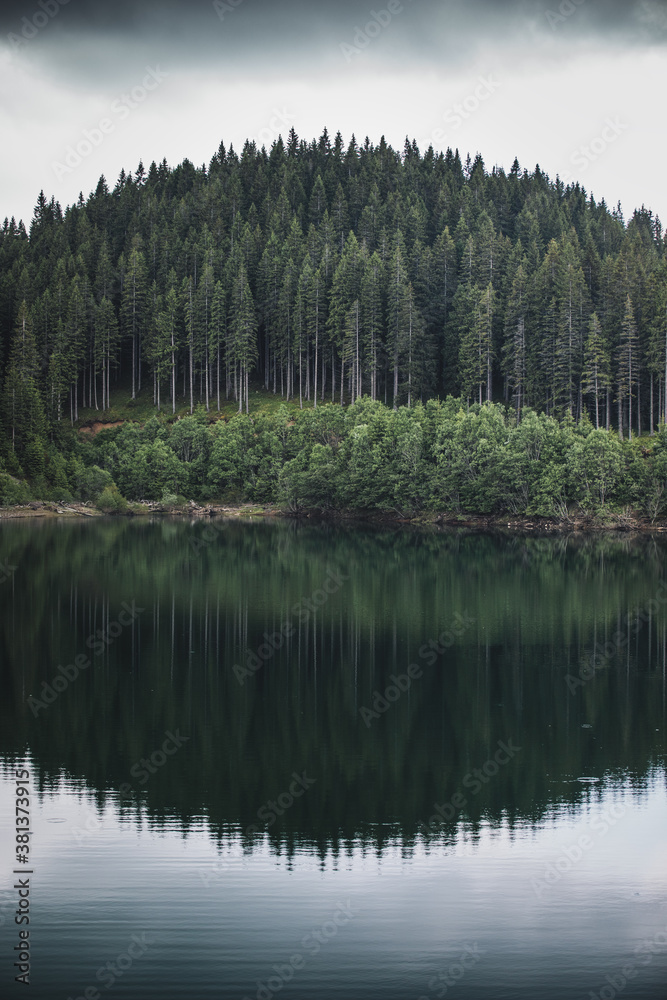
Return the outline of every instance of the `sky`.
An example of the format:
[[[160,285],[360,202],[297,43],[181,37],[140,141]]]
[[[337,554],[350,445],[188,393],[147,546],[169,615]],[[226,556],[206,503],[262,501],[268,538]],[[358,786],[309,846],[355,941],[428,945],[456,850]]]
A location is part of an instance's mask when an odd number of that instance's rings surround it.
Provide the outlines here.
[[[40,190],[66,207],[94,190],[102,174],[113,187],[121,170],[134,171],[140,161],[208,163],[222,141],[240,152],[247,137],[267,147],[292,128],[306,141],[340,131],[345,142],[385,139],[400,151],[407,135],[422,150],[458,148],[463,156],[481,154],[489,171],[495,164],[509,171],[515,158],[531,172],[536,164],[551,177],[580,182],[589,194],[613,207],[620,201],[626,219],[643,204],[667,223],[667,190],[664,183],[667,137],[662,111],[667,85],[667,0],[329,0],[323,3],[294,0],[113,0],[4,0],[0,12],[0,218],[13,216],[29,225]]]

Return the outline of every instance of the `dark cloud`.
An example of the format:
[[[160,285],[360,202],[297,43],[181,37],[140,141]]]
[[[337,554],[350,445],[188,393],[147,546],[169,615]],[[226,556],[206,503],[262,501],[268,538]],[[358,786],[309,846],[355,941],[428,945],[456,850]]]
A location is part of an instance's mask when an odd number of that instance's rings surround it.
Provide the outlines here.
[[[49,15],[50,23],[38,32],[35,42],[56,46],[67,35],[91,38],[108,51],[118,42],[179,50],[185,63],[197,55],[207,59],[222,52],[236,57],[267,49],[282,58],[311,45],[316,50],[353,39],[356,28],[367,23],[372,11],[385,11],[391,0],[333,0],[327,4],[301,0],[199,0],[193,3],[186,0],[114,0],[105,4],[95,0],[70,0],[61,6],[58,0],[4,0],[0,9],[0,33],[21,35],[36,17],[39,24]],[[565,37],[622,37],[627,43],[667,41],[667,0],[464,0],[402,0],[403,11],[397,17],[403,46],[415,53],[481,42],[560,32]],[[380,41],[390,45],[390,33]]]
[[[324,73],[343,77],[349,69],[366,66],[370,69],[460,71],[474,58],[477,48],[494,48],[494,68],[506,57],[513,62],[523,53],[528,57],[543,45],[553,46],[562,59],[582,45],[612,44],[624,48],[640,45],[664,45],[667,40],[667,0],[412,0],[337,0],[327,3],[298,0],[145,0],[141,2],[84,0],[4,0],[0,9],[0,47],[10,34],[21,39],[21,56],[29,66],[76,88],[89,87],[112,92],[132,84],[147,66],[158,66],[172,74],[200,71],[282,81],[291,78],[311,79]],[[35,34],[27,43],[22,42],[25,35]]]

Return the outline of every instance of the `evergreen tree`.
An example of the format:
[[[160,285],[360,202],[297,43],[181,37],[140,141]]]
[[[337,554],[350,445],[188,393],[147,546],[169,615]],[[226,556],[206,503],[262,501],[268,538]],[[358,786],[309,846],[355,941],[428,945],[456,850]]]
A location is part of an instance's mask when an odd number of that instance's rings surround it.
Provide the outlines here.
[[[119,328],[114,309],[110,300],[105,295],[97,308],[95,322],[96,339],[95,344],[95,401],[97,409],[97,375],[101,374],[102,384],[102,397],[101,402],[103,410],[110,408],[110,392],[111,372],[117,365],[117,354],[119,343]]]
[[[27,305],[24,300],[19,308],[5,379],[4,394],[4,409],[7,426],[11,435],[12,448],[21,454],[31,440],[41,437],[45,431],[45,413],[39,389],[39,361],[32,326],[32,319]]]
[[[381,366],[385,363],[383,338],[384,326],[383,319],[384,315],[383,300],[384,271],[379,254],[375,252],[365,260],[361,286],[361,304],[363,320],[363,350],[366,357],[371,399],[375,401],[378,397],[379,385],[379,377]]]
[[[122,332],[131,340],[132,372],[132,399],[136,398],[137,393],[141,388],[141,339],[145,329],[145,319],[147,292],[146,269],[144,255],[140,248],[142,243],[140,236],[134,238],[124,275],[121,310]]]
[[[585,347],[582,378],[582,390],[585,395],[592,396],[594,402],[596,430],[600,427],[599,411],[601,394],[605,393],[607,400],[607,430],[609,426],[609,408],[608,401],[611,384],[610,369],[610,356],[601,325],[596,313],[593,313],[590,322]]]
[[[506,314],[505,339],[503,351],[503,370],[511,397],[516,409],[518,420],[522,409],[527,403],[527,366],[526,327],[528,311],[528,280],[523,264],[520,264],[514,277]]]
[[[249,412],[249,374],[257,359],[256,338],[257,321],[253,299],[244,265],[242,263],[232,289],[229,348],[229,357],[235,373],[235,381],[238,386],[238,394],[239,412],[242,412],[244,400],[247,412]]]
[[[226,340],[226,306],[227,294],[222,284],[219,280],[215,285],[211,310],[211,338],[210,342],[211,364],[215,371],[217,403],[217,410],[221,410],[221,368],[223,363]]]
[[[495,294],[490,283],[485,290],[480,290],[477,285],[471,286],[467,291],[472,311],[472,319],[462,337],[459,362],[462,391],[463,397],[470,398],[476,391],[480,405],[483,400],[483,394],[486,390],[486,399],[490,401],[492,396],[492,371],[493,349],[492,335],[495,304]]]
[[[625,312],[621,330],[620,344],[618,349],[617,378],[618,424],[619,437],[623,438],[624,404],[627,399],[627,416],[628,436],[632,440],[632,404],[634,393],[634,388],[637,378],[637,331],[632,300],[629,294],[626,299]]]
[[[409,278],[403,237],[399,229],[396,235],[394,249],[387,271],[387,351],[392,369],[393,381],[392,404],[394,409],[398,408],[399,388],[401,377],[401,363],[404,358],[407,338],[406,321],[409,310],[405,309],[408,298]]]

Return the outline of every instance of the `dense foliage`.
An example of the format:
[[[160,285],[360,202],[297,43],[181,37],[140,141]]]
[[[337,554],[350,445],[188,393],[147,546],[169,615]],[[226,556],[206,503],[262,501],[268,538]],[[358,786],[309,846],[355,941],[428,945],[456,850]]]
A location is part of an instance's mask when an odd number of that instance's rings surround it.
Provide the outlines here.
[[[406,512],[434,510],[465,514],[501,514],[567,517],[574,510],[597,514],[631,508],[653,519],[667,511],[667,431],[663,426],[648,448],[643,441],[621,441],[615,433],[595,429],[587,418],[576,424],[567,416],[563,421],[525,409],[520,420],[501,404],[472,404],[450,399],[394,409],[364,398],[344,408],[334,404],[294,412],[282,405],[275,414],[239,415],[209,425],[203,408],[175,422],[153,417],[144,426],[129,422],[74,443],[68,460],[51,447],[37,491],[55,498],[93,500],[105,511],[123,511],[126,499],[177,502],[178,498],[278,503],[296,511],[357,509]],[[0,497],[16,501],[16,481],[0,474]]]
[[[463,164],[457,152],[423,154],[407,139],[402,155],[382,142],[344,145],[340,134],[306,143],[293,132],[267,151],[247,142],[241,155],[221,145],[207,169],[186,161],[172,170],[164,163],[121,174],[112,191],[102,176],[94,193],[65,210],[41,192],[29,230],[7,219],[0,233],[0,461],[8,473],[77,493],[79,476],[63,443],[63,426],[77,421],[81,407],[108,412],[113,392],[136,398],[149,387],[156,410],[218,411],[230,397],[248,414],[251,384],[318,410],[326,400],[350,404],[363,397],[399,409],[453,394],[468,404],[501,401],[519,417],[526,406],[547,416],[616,429],[621,437],[652,433],[667,412],[667,259],[660,221],[643,208],[628,221],[576,185],[566,187],[540,171],[486,169],[480,156]],[[199,445],[192,460],[167,441],[167,430],[127,428],[141,442],[131,474],[104,455],[108,470],[127,496],[151,495],[167,480],[192,496],[237,490],[249,496],[316,499],[311,486],[300,498],[292,485],[314,461],[326,482],[332,461],[346,471],[336,479],[336,501],[359,506],[422,504],[439,499],[467,508],[472,496],[468,471],[457,487],[416,477],[420,461],[443,471],[448,445],[407,411],[393,420],[374,409],[366,427],[343,441],[317,440],[317,452],[290,453],[284,442],[253,468],[251,458],[276,429],[241,421],[210,435],[211,468]],[[397,435],[404,424],[418,439],[403,470],[388,471],[398,455],[373,451],[379,419]],[[483,510],[504,503],[530,510],[537,502],[529,489],[508,501],[491,473]],[[353,496],[355,472],[372,453],[380,474]],[[214,464],[226,438],[244,441],[238,464]],[[164,449],[159,472],[141,473],[144,449]],[[628,489],[590,487],[602,501],[628,499]],[[594,436],[614,455],[629,455],[605,436]],[[357,417],[341,414],[325,419],[357,428]],[[495,409],[464,419],[502,421]],[[398,486],[410,465],[411,487]],[[587,443],[590,427],[585,424],[577,439]],[[571,495],[561,483],[553,497]],[[513,429],[518,441],[530,434]],[[583,488],[575,475],[574,495]]]

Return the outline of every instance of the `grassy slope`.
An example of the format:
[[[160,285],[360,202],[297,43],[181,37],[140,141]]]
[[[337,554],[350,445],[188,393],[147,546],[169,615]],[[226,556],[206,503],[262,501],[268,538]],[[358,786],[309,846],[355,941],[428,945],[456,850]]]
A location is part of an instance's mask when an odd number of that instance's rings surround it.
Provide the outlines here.
[[[143,424],[158,412],[153,402],[152,386],[144,387],[135,400],[131,399],[130,385],[121,385],[111,392],[111,408],[103,411],[85,407],[79,407],[79,419],[75,426],[79,428],[96,422],[107,423],[114,423],[118,421],[134,421]],[[281,405],[285,405],[294,412],[300,410],[298,398],[287,403],[281,396],[265,391],[263,387],[250,390],[250,414],[263,413],[269,414],[276,412]],[[210,422],[224,418],[228,420],[238,411],[238,404],[232,399],[225,401],[223,396],[221,403],[221,410],[217,411],[217,398],[212,399],[209,417]],[[188,401],[179,396],[176,401],[176,415],[172,414],[171,398],[163,398],[160,412],[169,420],[187,416],[190,411]],[[303,409],[311,408],[313,403],[304,400]],[[195,398],[195,406],[199,402]]]

